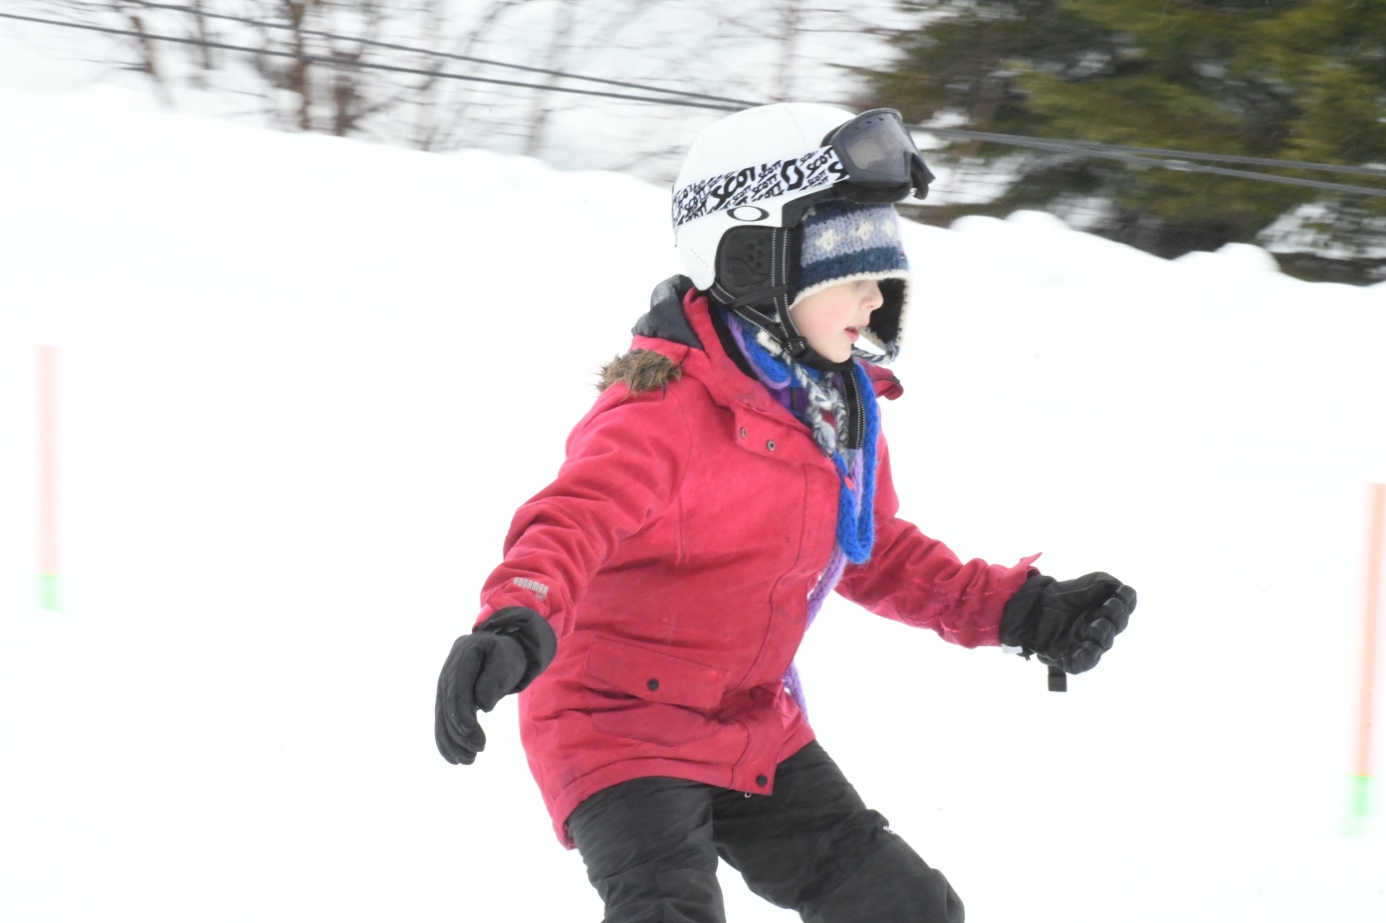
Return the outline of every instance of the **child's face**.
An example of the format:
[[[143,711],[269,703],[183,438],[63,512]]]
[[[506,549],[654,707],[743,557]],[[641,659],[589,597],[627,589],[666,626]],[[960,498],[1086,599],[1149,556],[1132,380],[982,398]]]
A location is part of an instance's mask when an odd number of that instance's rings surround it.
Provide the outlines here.
[[[869,321],[870,314],[884,303],[878,283],[874,280],[855,280],[834,285],[816,292],[801,300],[791,308],[791,314],[796,326],[812,348],[828,360],[837,363],[851,358],[853,345]]]

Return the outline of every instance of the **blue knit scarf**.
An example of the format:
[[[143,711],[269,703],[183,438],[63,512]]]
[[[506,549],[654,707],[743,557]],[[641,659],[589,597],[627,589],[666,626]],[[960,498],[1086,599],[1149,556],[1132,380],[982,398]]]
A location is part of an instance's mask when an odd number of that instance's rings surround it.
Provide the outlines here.
[[[834,552],[809,596],[806,629],[813,623],[828,594],[834,589],[847,563],[862,564],[869,560],[874,541],[873,499],[875,494],[879,416],[876,394],[867,372],[858,360],[850,365],[865,414],[864,439],[860,449],[846,449],[843,444],[848,427],[848,412],[836,373],[824,373],[792,360],[768,337],[758,338],[759,330],[728,311],[724,316],[734,339],[757,377],[772,395],[807,425],[817,445],[833,463],[839,475],[839,501]],[[792,663],[785,675],[784,685],[806,715],[804,693],[796,666]],[[823,409],[831,412],[831,421],[824,418]]]

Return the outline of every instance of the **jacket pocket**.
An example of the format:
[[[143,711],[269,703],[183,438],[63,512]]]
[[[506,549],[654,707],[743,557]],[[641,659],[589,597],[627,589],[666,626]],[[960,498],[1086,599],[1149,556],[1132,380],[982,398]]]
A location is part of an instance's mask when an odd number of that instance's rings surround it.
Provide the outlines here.
[[[654,648],[601,637],[592,643],[586,659],[584,681],[584,704],[597,730],[605,734],[671,746],[713,736],[721,727],[712,715],[722,701],[727,679],[727,672],[665,653]]]

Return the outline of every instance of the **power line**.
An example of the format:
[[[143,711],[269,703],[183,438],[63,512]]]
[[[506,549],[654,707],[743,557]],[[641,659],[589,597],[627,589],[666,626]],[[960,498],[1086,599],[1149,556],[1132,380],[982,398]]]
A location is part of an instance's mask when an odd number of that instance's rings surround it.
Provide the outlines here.
[[[1272,182],[1287,185],[1381,197],[1386,197],[1386,189],[1285,176],[1259,172],[1218,167],[1192,162],[1200,158],[1237,161],[1256,160],[1260,158],[1236,158],[1232,155],[1202,155],[1191,152],[1171,152],[1187,155],[1187,159],[1169,159],[1141,155],[1127,151],[1157,151],[1161,149],[1101,145],[1096,142],[1077,142],[951,129],[916,128],[920,131],[992,142],[1115,160],[1137,165],[1160,167],[1173,170]],[[1333,168],[1337,165],[1303,163],[1291,161],[1273,161],[1273,165],[1292,165],[1297,169]],[[1350,168],[1339,172],[1353,172],[1386,177],[1386,171],[1376,171],[1369,168]]]
[[[0,18],[37,23],[147,40],[164,41],[194,46],[352,68],[414,75],[616,99],[732,112],[743,106],[690,100],[647,97],[594,90],[526,83],[495,78],[455,74],[440,71],[360,61],[334,56],[255,48],[180,36],[170,36],[103,26],[0,12]]]
[[[1170,149],[1110,144],[1090,141],[1070,141],[957,129],[916,126],[917,130],[941,136],[1023,146],[1031,146],[1057,150],[1100,151],[1175,158],[1186,160],[1243,164],[1285,169],[1308,169],[1316,171],[1370,176],[1386,178],[1386,168],[1329,164],[1226,154],[1204,153]]]
[[[1235,178],[1257,180],[1330,191],[1354,193],[1371,196],[1386,197],[1386,189],[1283,176],[1253,171],[1231,169],[1198,164],[1182,160],[1140,157],[1132,155],[1094,150],[1085,153],[1093,156],[1161,167],[1181,172],[1193,172]]]
[[[319,30],[302,30],[290,24],[267,23],[249,18],[209,12],[184,5],[161,3],[150,0],[130,0],[143,7],[181,12],[200,17],[227,20],[261,27],[300,31],[304,34],[377,47],[536,73],[568,79],[592,82],[651,92],[659,92],[683,97],[730,103],[744,107],[758,106],[763,103],[685,91],[665,89],[637,83],[584,76],[568,72],[424,49],[403,45],[350,37]],[[1233,155],[1201,153],[1170,149],[1105,144],[1100,142],[1038,139],[1012,135],[955,129],[933,129],[932,133],[942,136],[1015,144],[1025,141],[1037,147],[1042,143],[1066,146],[1058,149],[1086,150],[1223,163],[1231,163],[1289,169],[1308,169],[1320,172],[1386,177],[1386,169],[1327,164]],[[1182,169],[1178,164],[1137,160],[1128,162]],[[1360,191],[1370,187],[1352,187]]]
[[[666,93],[680,97],[730,103],[740,107],[753,107],[760,103],[681,90],[667,89],[625,81],[579,75],[567,72],[415,47],[369,39],[346,36],[325,31],[305,29],[286,23],[272,23],[239,16],[209,12],[186,6],[153,2],[149,0],[130,0],[142,7],[186,13],[199,17],[230,21],[259,27],[293,31],[303,34],[362,45],[508,69],[650,92]]]
[[[269,28],[286,29],[330,39],[438,57],[666,94],[663,98],[539,84],[355,60],[336,56],[255,48],[186,37],[172,36],[1,12],[3,18],[141,39],[175,43],[366,70],[373,70],[605,98],[730,112],[759,103],[593,77],[376,41],[221,14],[207,13],[190,7],[136,0],[143,7],[171,10]],[[1224,162],[1292,169],[1386,177],[1385,169],[1239,156],[1033,137],[957,129],[915,126],[916,130],[941,136],[975,140],[1110,159],[1137,165],[1374,196],[1386,196],[1386,189],[1337,183],[1210,166],[1196,161]]]

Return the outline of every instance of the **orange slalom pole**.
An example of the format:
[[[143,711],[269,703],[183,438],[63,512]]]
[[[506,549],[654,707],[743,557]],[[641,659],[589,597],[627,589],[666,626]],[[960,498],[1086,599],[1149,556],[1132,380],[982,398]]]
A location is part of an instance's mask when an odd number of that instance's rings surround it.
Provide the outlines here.
[[[59,562],[58,557],[58,349],[53,346],[38,346],[38,469],[39,491],[38,530],[39,562],[39,598],[41,607],[53,611],[58,609]]]
[[[1364,820],[1369,812],[1368,792],[1371,785],[1371,755],[1382,583],[1382,559],[1386,544],[1386,484],[1371,484],[1362,670],[1354,781],[1353,813],[1359,821]]]

